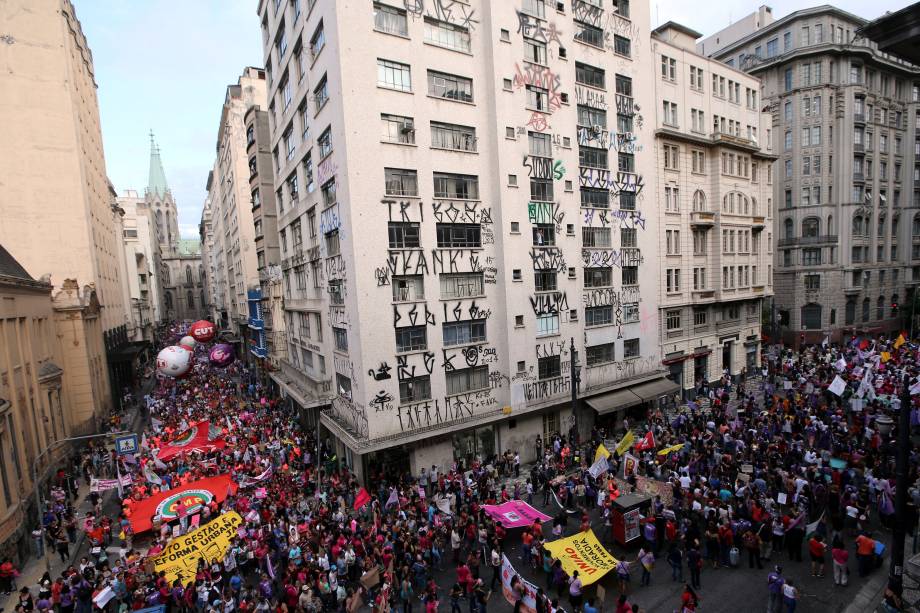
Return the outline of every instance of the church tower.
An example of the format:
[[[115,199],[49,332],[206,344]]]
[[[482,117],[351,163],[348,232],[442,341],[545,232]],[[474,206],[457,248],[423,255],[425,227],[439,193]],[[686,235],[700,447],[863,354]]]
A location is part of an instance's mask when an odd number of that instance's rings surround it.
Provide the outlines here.
[[[178,229],[177,211],[175,202],[168,186],[160,154],[160,150],[151,131],[150,136],[151,149],[148,182],[145,197],[154,217],[158,245],[161,253],[164,257],[175,254],[176,244],[180,237]]]

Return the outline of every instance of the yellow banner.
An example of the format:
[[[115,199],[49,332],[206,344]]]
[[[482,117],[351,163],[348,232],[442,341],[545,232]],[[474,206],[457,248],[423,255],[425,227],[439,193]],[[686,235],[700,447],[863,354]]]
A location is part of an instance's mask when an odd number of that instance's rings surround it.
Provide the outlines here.
[[[680,443],[660,450],[658,451],[658,455],[666,455],[680,450],[684,447],[684,443]]]
[[[242,519],[238,513],[230,510],[204,526],[171,541],[162,552],[153,560],[156,573],[165,570],[167,583],[170,585],[179,578],[184,586],[195,578],[199,559],[204,558],[208,564],[225,556],[232,538],[237,535],[237,527],[242,524]]]
[[[605,444],[600,444],[596,451],[594,459],[594,463],[597,463],[600,458],[607,458],[611,455],[609,451],[604,445]]]
[[[544,547],[550,552],[553,558],[560,560],[564,571],[571,577],[576,569],[579,573],[579,577],[584,585],[589,585],[599,580],[608,572],[616,568],[618,561],[600,544],[592,529],[566,538],[545,543]]]
[[[618,444],[615,449],[615,451],[618,456],[621,455],[630,448],[632,444],[635,439],[635,437],[632,431],[628,431],[621,441]]]
[[[891,358],[891,356],[889,352],[881,352],[880,355],[882,363],[887,363]]]
[[[897,349],[906,342],[904,337],[902,333],[896,340],[894,344],[894,348]]]

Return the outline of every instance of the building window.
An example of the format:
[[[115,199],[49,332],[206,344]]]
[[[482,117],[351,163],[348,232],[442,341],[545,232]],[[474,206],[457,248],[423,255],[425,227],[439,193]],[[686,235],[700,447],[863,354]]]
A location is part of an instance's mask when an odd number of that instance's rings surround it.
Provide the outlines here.
[[[613,306],[598,306],[594,307],[585,307],[585,326],[588,327],[607,325],[611,324],[613,320]]]
[[[576,62],[576,83],[586,85],[600,89],[605,89],[605,72],[603,69],[594,67],[580,62]]]
[[[538,358],[538,378],[541,380],[555,378],[561,376],[561,356],[549,356]]]
[[[396,347],[397,352],[403,352],[418,351],[427,349],[427,332],[425,326],[411,326],[413,327],[396,328]]]
[[[424,32],[425,41],[435,45],[450,49],[469,53],[471,50],[471,42],[469,30],[463,27],[449,23],[429,18],[426,18]]]
[[[417,171],[409,169],[385,168],[385,192],[387,195],[402,196],[409,196],[414,197],[418,196]]]
[[[537,336],[539,337],[559,334],[559,317],[558,313],[539,315],[536,317],[537,329]]]
[[[594,47],[603,48],[605,35],[602,29],[576,20],[575,25],[576,31],[574,37],[575,40]],[[627,44],[626,47],[626,53],[620,53],[628,56],[628,39],[625,39]]]
[[[631,42],[628,38],[614,34],[614,53],[626,57],[631,57]]]
[[[808,275],[804,275],[804,286],[806,290],[819,290],[821,286],[821,279],[820,275],[812,274]]]
[[[486,320],[482,319],[448,323],[443,323],[442,328],[443,344],[446,346],[486,342]]]
[[[547,46],[545,42],[525,37],[523,40],[524,44],[524,59],[529,62],[542,65],[546,65],[547,61]]]
[[[613,342],[604,344],[585,347],[586,357],[586,366],[589,367],[607,363],[613,362],[615,353],[615,345]]]
[[[638,266],[624,266],[621,270],[621,283],[626,286],[633,285],[638,285]]]
[[[420,243],[419,224],[415,223],[401,222],[389,222],[388,226],[389,240],[389,249],[395,249],[416,248],[420,248]]]
[[[389,60],[378,58],[377,62],[378,66],[378,86],[386,88],[409,92],[411,91],[411,71],[409,65]]]
[[[334,346],[336,350],[348,353],[348,344],[347,331],[343,328],[337,327],[333,327]]]
[[[414,119],[410,117],[386,114],[381,114],[382,134],[382,140],[388,142],[406,144],[415,144],[415,134]]]
[[[310,40],[310,46],[311,58],[315,59],[325,46],[325,37],[324,32],[323,23],[321,20]]]
[[[456,249],[481,247],[481,224],[464,224],[436,223],[437,248],[452,248]]]
[[[326,75],[324,74],[313,91],[313,95],[316,105],[316,113],[325,105],[329,98]]]
[[[582,233],[583,247],[588,248],[609,248],[611,245],[611,237],[610,228],[604,228],[582,227]]]
[[[674,170],[679,170],[679,147],[675,145],[663,145],[664,163],[665,169]]]
[[[673,82],[676,81],[676,74],[677,70],[676,63],[676,59],[661,55],[661,78],[665,80]]]
[[[667,331],[673,331],[681,329],[681,311],[678,309],[666,311],[666,327]]]
[[[423,275],[394,275],[391,282],[392,286],[393,300],[398,302],[405,301],[416,301],[425,299]]]
[[[532,228],[532,244],[535,246],[551,246],[555,245],[555,226],[551,224],[535,224]]]
[[[488,366],[483,365],[470,368],[455,370],[446,373],[447,395],[455,395],[489,388],[489,375]]]
[[[430,125],[431,129],[431,146],[435,148],[448,149],[458,151],[474,152],[477,151],[477,142],[476,131],[474,127],[470,127],[445,123],[436,122],[432,121]]]
[[[374,15],[375,29],[384,33],[395,34],[402,36],[408,36],[407,11],[403,10],[383,4],[375,2],[373,6],[374,10]]]
[[[555,291],[557,288],[557,274],[555,270],[541,270],[534,270],[535,291],[538,292]]]
[[[663,123],[673,127],[678,127],[678,121],[677,104],[669,101],[663,101],[662,105],[663,113]]]
[[[623,344],[624,348],[624,359],[636,358],[640,356],[640,339],[636,338],[637,339],[628,339],[624,340]]]
[[[612,286],[612,267],[583,268],[583,282],[585,288],[589,288],[608,287]]]
[[[678,293],[681,291],[680,286],[681,269],[675,268],[666,269],[666,291],[669,293]]]
[[[331,130],[331,125],[321,134],[317,140],[317,146],[318,144],[321,159],[331,154],[333,148]]]
[[[479,198],[478,187],[478,177],[473,175],[466,175],[435,172],[433,176],[434,184],[434,194],[436,198],[461,199],[467,199],[476,200]]]
[[[441,299],[461,299],[466,298],[479,297],[484,294],[484,282],[483,273],[462,273],[458,274],[441,274],[439,278],[440,286],[440,295]]]
[[[427,74],[428,80],[428,94],[435,97],[472,103],[473,101],[473,88],[472,79],[455,75],[429,70]]]
[[[400,398],[400,404],[406,404],[420,402],[431,398],[430,375],[424,375],[422,376],[414,377],[407,379],[401,380],[399,384]]]

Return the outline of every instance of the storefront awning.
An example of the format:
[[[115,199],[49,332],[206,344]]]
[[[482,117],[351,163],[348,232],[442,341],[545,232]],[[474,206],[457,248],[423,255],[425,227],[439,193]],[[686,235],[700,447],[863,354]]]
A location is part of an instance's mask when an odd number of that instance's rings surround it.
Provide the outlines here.
[[[639,397],[643,401],[657,400],[660,396],[678,393],[681,387],[676,383],[666,378],[660,379],[637,385],[631,388],[630,391]]]
[[[597,415],[602,415],[616,411],[623,410],[641,403],[642,399],[635,394],[629,389],[622,389],[588,398],[584,401],[599,414]]]

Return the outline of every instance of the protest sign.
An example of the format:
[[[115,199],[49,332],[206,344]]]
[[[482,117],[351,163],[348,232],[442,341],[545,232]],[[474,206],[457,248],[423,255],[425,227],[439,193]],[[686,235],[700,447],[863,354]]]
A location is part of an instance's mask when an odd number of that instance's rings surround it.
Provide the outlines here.
[[[842,395],[846,387],[845,382],[838,374],[828,388],[828,390],[838,396]]]
[[[203,479],[172,490],[165,491],[145,499],[136,505],[135,510],[130,519],[132,528],[137,535],[151,529],[153,519],[159,517],[164,523],[180,518],[180,509],[183,514],[192,514],[213,501],[220,503],[229,495],[237,492],[237,487],[228,473],[220,476]]]
[[[595,455],[595,463],[602,457],[606,459],[611,455],[609,451],[603,443],[598,446]]]
[[[638,459],[634,456],[628,453],[626,453],[624,457],[624,464],[623,462],[624,470],[624,478],[627,478],[631,475],[638,475]]]
[[[102,492],[117,488],[119,484],[119,479],[103,479],[91,478],[90,485],[90,492]],[[133,481],[131,475],[123,475],[120,479],[121,485],[124,487],[131,486]]]
[[[225,556],[232,538],[237,535],[237,527],[242,524],[242,518],[235,512],[231,511],[221,515],[204,526],[190,532],[171,541],[154,560],[155,572],[165,571],[167,584],[171,585],[177,578],[184,585],[195,578],[199,559],[204,559],[208,564]]]
[[[521,500],[513,500],[499,505],[483,505],[483,510],[494,520],[500,523],[506,528],[513,528],[531,526],[534,521],[547,522],[551,517],[540,512]]]
[[[594,479],[597,479],[604,472],[608,469],[607,458],[602,456],[597,459],[593,465],[589,468],[589,472]]]
[[[510,605],[515,605],[519,597],[521,601],[520,606],[518,610],[524,613],[536,613],[536,602],[537,586],[523,579],[514,568],[506,556],[502,553],[502,567],[501,574],[503,595]],[[523,597],[514,588],[519,585],[522,589]]]
[[[589,529],[587,532],[581,532],[573,536],[545,543],[544,547],[549,551],[553,558],[560,560],[564,571],[570,576],[578,569],[583,585],[589,585],[599,580],[608,572],[616,568],[618,562],[599,542],[593,531]]]

